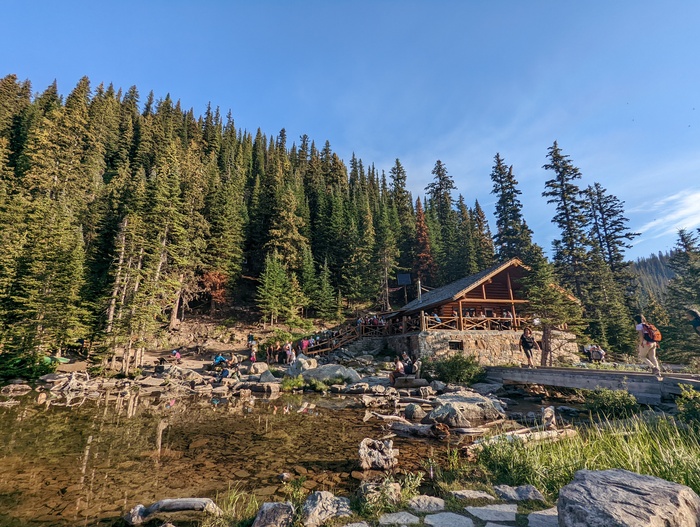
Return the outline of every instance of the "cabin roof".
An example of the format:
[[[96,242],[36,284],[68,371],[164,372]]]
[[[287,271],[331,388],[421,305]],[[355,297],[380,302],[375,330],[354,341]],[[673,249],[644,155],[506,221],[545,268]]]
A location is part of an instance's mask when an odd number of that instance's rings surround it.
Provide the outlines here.
[[[496,275],[510,267],[518,267],[523,266],[522,262],[517,258],[513,258],[505,262],[493,266],[478,273],[463,278],[446,285],[427,292],[422,294],[421,299],[415,299],[404,306],[399,310],[397,314],[409,314],[416,311],[429,309],[449,301],[458,299],[476,287],[487,281]]]

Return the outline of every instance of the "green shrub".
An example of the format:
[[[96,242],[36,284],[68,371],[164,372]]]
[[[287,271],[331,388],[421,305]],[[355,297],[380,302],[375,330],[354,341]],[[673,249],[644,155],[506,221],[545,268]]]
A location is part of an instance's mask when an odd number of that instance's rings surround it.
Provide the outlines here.
[[[446,383],[473,384],[479,382],[485,378],[486,372],[478,363],[477,359],[474,356],[461,354],[454,354],[449,357],[429,360],[423,365],[423,372],[431,377]]]
[[[223,512],[222,516],[207,515],[205,519],[200,523],[200,527],[241,527],[251,525],[258,511],[260,504],[254,495],[244,490],[238,485],[231,488],[224,495],[217,495],[215,501]]]
[[[305,385],[305,381],[301,375],[296,376],[298,377],[287,377],[283,378],[280,387],[281,390],[287,392],[295,390],[303,389]]]
[[[692,423],[696,425],[700,424],[700,392],[696,390],[690,385],[680,384],[681,394],[676,400],[679,411],[679,417],[683,422]]]
[[[632,417],[639,410],[639,406],[635,397],[625,390],[613,390],[602,388],[598,388],[592,391],[586,390],[583,393],[585,400],[585,406],[592,414],[611,419]]]

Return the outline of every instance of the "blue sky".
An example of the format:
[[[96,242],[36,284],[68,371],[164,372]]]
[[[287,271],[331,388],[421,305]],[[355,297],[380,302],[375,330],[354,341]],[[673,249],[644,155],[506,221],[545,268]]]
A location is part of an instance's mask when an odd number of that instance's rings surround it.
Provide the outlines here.
[[[0,4],[0,75],[16,74],[41,92],[56,78],[61,93],[67,95],[82,76],[123,89],[136,85],[143,100],[151,89],[158,99],[168,94],[201,115],[209,101],[225,114],[230,109],[238,127],[275,136],[284,127],[290,143],[306,132],[321,147],[326,140],[347,163],[353,153],[387,173],[397,157],[404,164],[413,196],[422,195],[436,160],[441,159],[469,204],[478,198],[493,225],[493,201],[489,176],[496,151],[513,167],[521,188],[525,219],[535,232],[535,240],[548,250],[558,232],[550,222],[555,210],[540,196],[550,175],[542,169],[547,151],[555,140],[582,173],[581,188],[597,181],[624,202],[632,229],[642,233],[628,254],[631,259],[674,247],[677,229],[700,227],[700,2],[688,1],[465,1],[297,1],[129,0],[117,2],[3,0]]]

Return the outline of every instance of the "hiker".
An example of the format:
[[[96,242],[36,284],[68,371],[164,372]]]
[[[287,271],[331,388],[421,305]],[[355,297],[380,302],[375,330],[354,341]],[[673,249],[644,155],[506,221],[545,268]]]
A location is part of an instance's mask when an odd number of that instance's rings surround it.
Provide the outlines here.
[[[530,328],[526,327],[524,329],[520,339],[520,346],[526,356],[528,363],[528,368],[533,368],[535,367],[532,360],[533,349],[535,348],[541,352],[541,348],[535,339]]]
[[[390,372],[389,376],[390,384],[393,386],[395,382],[396,378],[405,376],[405,370],[404,365],[401,361],[399,355],[395,359],[395,367],[394,371]]]
[[[686,311],[686,317],[687,319],[693,327],[693,329],[696,335],[700,336],[700,313],[696,309],[688,308]]]
[[[657,344],[661,337],[660,333],[653,325],[648,323],[642,314],[633,316],[636,323],[635,328],[638,334],[637,346],[637,350],[639,358],[651,366],[653,374],[659,379],[661,379],[660,367],[656,355],[658,344]]]
[[[174,349],[171,353],[173,357],[173,359],[176,364],[182,364],[181,355],[178,349]]]

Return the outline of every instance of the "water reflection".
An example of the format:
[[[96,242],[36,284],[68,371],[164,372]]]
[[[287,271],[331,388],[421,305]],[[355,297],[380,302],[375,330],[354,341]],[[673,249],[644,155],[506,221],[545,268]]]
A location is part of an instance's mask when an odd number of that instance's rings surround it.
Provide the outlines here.
[[[98,399],[63,400],[60,407],[48,397],[25,396],[18,405],[0,407],[0,441],[4,445],[0,459],[0,524],[14,526],[107,524],[138,503],[149,504],[164,498],[191,497],[213,497],[236,484],[267,501],[284,499],[286,487],[277,477],[283,472],[306,477],[305,487],[310,490],[328,490],[340,494],[350,494],[359,484],[350,474],[359,469],[357,449],[363,437],[379,438],[386,433],[379,422],[363,422],[364,410],[349,406],[354,400],[341,397],[314,398],[293,396],[272,400],[261,399],[159,398],[110,393]],[[395,446],[401,450],[401,468],[406,470],[420,469],[430,446],[427,442],[395,438]]]

